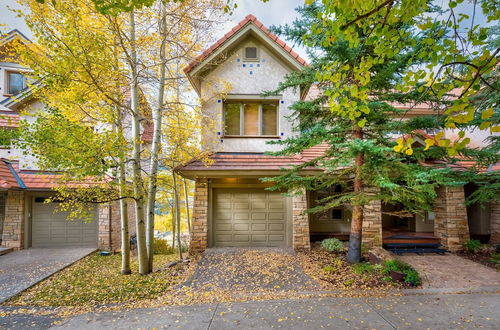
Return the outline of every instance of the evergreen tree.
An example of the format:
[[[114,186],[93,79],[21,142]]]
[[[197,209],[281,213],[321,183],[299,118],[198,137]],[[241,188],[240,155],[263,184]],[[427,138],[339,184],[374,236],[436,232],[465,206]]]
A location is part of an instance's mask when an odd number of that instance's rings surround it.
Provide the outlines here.
[[[277,89],[265,94],[278,94],[289,88],[318,88],[319,92],[314,98],[299,101],[292,105],[296,136],[275,143],[282,144],[283,150],[274,155],[292,155],[322,143],[327,143],[328,147],[325,153],[313,160],[288,170],[279,177],[266,179],[276,182],[274,189],[288,189],[295,192],[299,189],[318,190],[337,185],[342,187],[341,191],[319,201],[320,206],[308,210],[314,212],[340,206],[352,208],[353,212],[347,259],[351,262],[360,262],[364,207],[374,200],[380,200],[384,203],[402,205],[406,211],[413,213],[432,210],[437,186],[443,184],[463,184],[465,175],[458,175],[443,165],[429,166],[435,160],[444,160],[448,163],[457,162],[464,154],[473,155],[466,147],[468,140],[462,136],[452,145],[442,145],[440,134],[432,139],[424,132],[432,129],[442,131],[447,123],[442,108],[451,102],[452,96],[433,94],[423,87],[424,81],[410,89],[400,87],[403,77],[416,68],[421,68],[431,61],[432,53],[426,40],[430,38],[436,43],[442,42],[444,32],[437,23],[434,29],[419,31],[411,24],[395,22],[390,28],[397,30],[399,49],[391,52],[377,62],[377,46],[368,30],[357,31],[361,41],[355,44],[319,29],[311,33],[311,27],[322,26],[326,9],[317,2],[297,9],[300,15],[291,25],[271,28],[276,34],[281,35],[299,45],[307,46],[311,63],[300,72],[289,74]],[[416,117],[409,116],[410,110],[401,110],[403,105],[425,105],[437,110],[428,115]],[[321,174],[314,176],[301,176],[300,171],[310,165],[325,169]],[[467,172],[467,180],[473,179],[473,172]],[[469,122],[463,126],[473,126],[478,124]],[[474,156],[480,157],[480,152],[475,151]],[[419,139],[426,144],[417,143]]]

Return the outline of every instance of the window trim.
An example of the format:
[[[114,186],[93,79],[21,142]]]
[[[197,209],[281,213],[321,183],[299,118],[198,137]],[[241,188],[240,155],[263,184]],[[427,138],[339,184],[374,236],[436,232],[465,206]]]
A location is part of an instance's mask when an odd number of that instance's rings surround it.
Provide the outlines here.
[[[260,59],[260,52],[259,47],[249,45],[251,46],[247,46],[243,47],[243,58],[245,62],[258,62]],[[256,57],[254,58],[247,58],[246,55],[246,49],[248,48],[255,48],[256,50]]]
[[[280,138],[279,133],[280,126],[279,119],[280,119],[279,115],[280,111],[279,106],[279,100],[235,100],[231,99],[222,103],[223,119],[223,132],[222,136],[225,138],[261,138],[278,139]],[[245,103],[256,103],[259,105],[258,110],[258,135],[244,135],[244,116],[244,107]],[[225,131],[226,129],[226,104],[239,104],[240,117],[239,128],[240,135],[226,135]],[[268,135],[262,135],[263,115],[263,104],[275,104],[276,108],[276,134]]]
[[[3,89],[4,91],[3,96],[12,96],[20,94],[21,92],[28,88],[27,83],[26,75],[24,71],[20,70],[10,69],[5,69],[4,72],[4,84]],[[10,91],[10,74],[13,74],[19,74],[23,75],[24,84],[23,88],[20,92],[16,94],[12,94]]]

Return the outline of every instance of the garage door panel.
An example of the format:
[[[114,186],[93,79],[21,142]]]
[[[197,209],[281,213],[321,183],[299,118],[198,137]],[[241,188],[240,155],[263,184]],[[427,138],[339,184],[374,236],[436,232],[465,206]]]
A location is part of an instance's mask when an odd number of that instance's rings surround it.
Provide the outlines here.
[[[236,212],[238,213],[234,213],[234,215],[233,219],[236,220],[248,220],[250,218],[249,213],[244,213]]]
[[[232,235],[230,234],[224,235],[226,234],[217,234],[216,236],[216,240],[220,242],[232,242]]]
[[[231,220],[232,218],[232,213],[227,211],[225,212],[217,212],[215,217],[216,217],[217,220]]]
[[[251,216],[252,220],[266,220],[266,213],[264,212],[256,212],[251,214],[253,215]]]
[[[215,230],[218,231],[231,231],[232,229],[232,224],[230,223],[216,223]]]
[[[260,224],[256,223],[252,223],[252,231],[266,231],[267,227],[268,226],[264,223]]]
[[[269,212],[268,216],[269,218],[269,220],[284,220],[285,218],[285,214],[282,212]]]
[[[235,225],[234,223],[233,230],[236,231],[249,231],[250,229],[250,224],[248,223],[236,223]]]
[[[284,207],[282,202],[278,202],[274,201],[269,203],[269,209],[283,209]]]
[[[269,226],[269,231],[284,231],[285,229],[285,224],[283,223],[270,223]]]
[[[261,201],[255,202],[257,201],[252,201],[251,205],[251,209],[254,210],[265,210],[266,208],[266,203],[265,201]]]
[[[252,242],[266,242],[267,240],[267,235],[265,234],[253,234],[252,237]]]
[[[250,207],[250,203],[248,202],[235,202],[233,205],[233,209],[236,210],[248,210]]]
[[[276,242],[284,242],[285,238],[285,236],[283,235],[269,235],[269,241]]]
[[[244,242],[249,242],[250,240],[250,235],[235,234],[234,237],[234,241],[237,242],[241,243]]]

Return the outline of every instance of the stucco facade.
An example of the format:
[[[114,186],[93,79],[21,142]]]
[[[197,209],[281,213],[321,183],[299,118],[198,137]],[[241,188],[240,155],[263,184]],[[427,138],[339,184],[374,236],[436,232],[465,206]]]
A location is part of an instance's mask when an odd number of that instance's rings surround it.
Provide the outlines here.
[[[224,62],[216,67],[201,79],[201,95],[204,113],[213,120],[212,129],[204,131],[203,141],[207,144],[203,148],[216,152],[259,152],[279,150],[279,146],[267,144],[271,139],[261,138],[224,138],[223,106],[225,100],[259,100],[266,99],[278,101],[279,109],[279,117],[278,134],[279,138],[286,138],[292,135],[292,123],[285,118],[292,114],[288,107],[300,99],[299,91],[286,90],[283,94],[264,98],[259,95],[263,92],[275,89],[278,85],[291,70],[291,69],[273,54],[269,50],[265,45],[251,39],[240,43]],[[244,62],[242,53],[244,48],[250,45],[258,47],[261,59],[257,62]]]

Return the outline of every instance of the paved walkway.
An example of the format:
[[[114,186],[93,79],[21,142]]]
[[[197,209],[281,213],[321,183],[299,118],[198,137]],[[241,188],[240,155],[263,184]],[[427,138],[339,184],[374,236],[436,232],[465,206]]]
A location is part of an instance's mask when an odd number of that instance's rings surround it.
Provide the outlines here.
[[[167,307],[152,309],[141,309],[110,313],[81,315],[68,320],[55,327],[65,329],[99,329],[103,328],[118,329],[159,328],[202,329],[267,329],[271,328],[294,329],[309,329],[332,328],[344,329],[353,328],[389,329],[402,328],[410,329],[437,328],[441,329],[474,328],[500,329],[500,296],[496,294],[449,294],[447,295],[415,295],[385,298],[318,298],[294,300],[284,300],[213,304],[195,306]]]
[[[94,248],[32,248],[13,252],[0,256],[0,303],[1,303],[13,296],[66,267],[94,251]]]
[[[468,288],[491,287],[500,287],[500,273],[493,269],[465,258],[452,254],[448,253],[444,255],[433,255],[429,254],[425,255],[406,254],[397,258],[412,265],[420,274],[423,280],[422,288]]]
[[[306,291],[319,289],[319,284],[304,273],[292,249],[278,248],[210,248],[205,251],[202,258],[199,262],[196,270],[192,277],[185,285],[197,290],[207,291],[220,290],[243,293],[247,292],[274,291]]]

